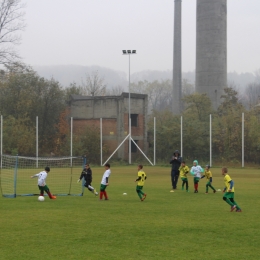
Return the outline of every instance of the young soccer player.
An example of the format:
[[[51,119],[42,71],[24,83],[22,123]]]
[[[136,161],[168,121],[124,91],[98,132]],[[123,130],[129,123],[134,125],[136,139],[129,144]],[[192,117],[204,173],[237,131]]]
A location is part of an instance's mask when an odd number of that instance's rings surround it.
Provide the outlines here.
[[[105,191],[107,187],[109,184],[108,180],[110,176],[111,172],[110,168],[110,164],[108,163],[106,163],[105,166],[105,171],[102,178],[100,188],[100,200],[102,200],[104,194],[105,200],[108,200],[108,197],[106,191]]]
[[[91,192],[96,196],[98,195],[98,192],[96,192],[95,188],[91,186],[92,178],[92,171],[88,163],[87,165],[86,163],[85,167],[82,172],[80,176],[80,177],[77,182],[79,183],[84,177],[85,182],[84,185],[84,186]],[[82,194],[83,196],[83,193]]]
[[[216,191],[214,187],[212,185],[212,174],[210,170],[210,166],[208,165],[206,165],[205,172],[205,173],[201,178],[201,179],[205,177],[207,178],[206,189],[206,193],[204,194],[208,194],[208,187],[209,187],[214,191],[212,192],[216,193]]]
[[[136,191],[141,201],[143,201],[145,199],[147,195],[142,191],[144,184],[144,183],[147,178],[147,177],[144,171],[143,172],[143,167],[142,165],[138,165],[138,178],[134,181],[137,182],[138,182],[136,187]]]
[[[188,180],[187,175],[189,172],[189,167],[187,166],[186,165],[184,160],[181,164],[180,168],[179,168],[181,180],[182,180],[182,190],[184,190],[184,186],[186,183],[186,192],[189,192],[188,187]]]
[[[222,175],[224,176],[225,188],[223,189],[223,193],[225,193],[223,197],[223,200],[227,202],[231,207],[231,212],[235,210],[236,208],[236,212],[242,212],[241,208],[238,205],[235,201],[234,198],[235,189],[234,188],[234,183],[230,176],[226,173],[228,173],[228,169],[225,167],[223,167],[222,170]]]
[[[53,196],[50,191],[48,187],[45,182],[49,172],[50,172],[50,168],[49,167],[45,167],[45,170],[39,173],[32,176],[30,177],[33,178],[38,177],[38,185],[40,192],[40,196],[44,196],[44,190],[47,193],[50,199],[56,199],[56,196]]]
[[[194,177],[194,193],[198,193],[198,184],[200,180],[201,176],[201,173],[203,173],[203,170],[201,166],[199,165],[197,160],[194,160],[193,163],[193,165],[190,171],[190,172]]]

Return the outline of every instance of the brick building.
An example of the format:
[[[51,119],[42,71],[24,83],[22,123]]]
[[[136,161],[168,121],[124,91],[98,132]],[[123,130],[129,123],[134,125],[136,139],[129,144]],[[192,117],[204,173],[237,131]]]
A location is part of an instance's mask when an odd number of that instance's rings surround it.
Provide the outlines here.
[[[70,104],[70,116],[73,117],[73,132],[76,132],[85,126],[95,126],[100,129],[100,118],[102,118],[102,131],[103,143],[107,144],[109,148],[109,152],[112,153],[129,133],[129,125],[128,121],[129,115],[129,93],[123,93],[119,96],[87,96],[71,95]],[[146,153],[147,151],[147,124],[148,102],[148,96],[145,94],[131,94],[130,100],[131,110],[131,135],[139,147]],[[117,154],[118,158],[127,160],[129,152],[129,141],[125,141],[118,151]],[[132,155],[138,154],[139,152],[135,145],[132,143],[131,147]]]

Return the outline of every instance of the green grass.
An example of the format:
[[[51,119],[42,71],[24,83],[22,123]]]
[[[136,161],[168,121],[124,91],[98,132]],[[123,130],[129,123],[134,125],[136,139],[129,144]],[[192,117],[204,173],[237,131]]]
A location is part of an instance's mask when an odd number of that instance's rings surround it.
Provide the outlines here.
[[[137,173],[136,167],[111,167],[112,173],[107,191],[110,201],[100,201],[86,189],[83,197],[61,196],[54,200],[46,198],[44,202],[38,202],[36,197],[17,197],[16,199],[0,198],[1,215],[0,226],[0,259],[6,260],[55,259],[109,259],[113,260],[118,259],[203,259],[259,259],[260,251],[259,247],[260,235],[259,223],[260,213],[259,203],[260,195],[259,191],[260,179],[259,170],[251,169],[230,169],[229,174],[235,182],[235,198],[242,209],[242,213],[230,212],[230,207],[223,201],[221,192],[205,194],[205,178],[200,181],[198,194],[193,193],[192,176],[189,176],[190,194],[180,190],[180,181],[176,192],[170,194],[170,169],[165,167],[145,167],[144,169],[148,177],[143,190],[148,194],[145,202],[140,202],[135,191],[135,180]],[[213,186],[217,189],[223,189],[224,183],[219,169],[212,169],[213,177]],[[97,167],[93,169],[93,185],[98,189],[104,169]],[[52,179],[51,174],[55,174],[54,169],[46,181],[55,194],[55,184]],[[80,172],[73,177],[73,184],[77,179]],[[37,189],[37,179],[31,180]]]

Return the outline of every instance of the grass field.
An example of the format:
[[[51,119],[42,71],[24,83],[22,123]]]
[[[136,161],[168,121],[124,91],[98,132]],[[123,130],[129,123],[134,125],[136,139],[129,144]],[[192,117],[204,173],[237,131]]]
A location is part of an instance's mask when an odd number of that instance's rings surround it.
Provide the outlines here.
[[[111,168],[110,184],[107,190],[110,201],[101,201],[86,189],[83,197],[71,196],[58,196],[56,200],[46,198],[44,202],[38,202],[36,196],[28,197],[17,197],[16,199],[0,198],[0,232],[1,236],[0,245],[0,259],[6,260],[57,259],[93,259],[97,260],[104,259],[112,260],[117,259],[202,259],[260,259],[260,250],[259,246],[260,238],[260,207],[259,198],[260,174],[259,169],[229,169],[229,174],[235,182],[235,198],[242,209],[242,213],[230,212],[230,206],[222,200],[222,192],[205,194],[205,178],[200,181],[198,194],[193,194],[192,176],[189,176],[190,193],[180,190],[180,181],[176,192],[171,193],[170,168],[162,167],[143,167],[148,177],[143,190],[148,194],[145,202],[140,202],[135,191],[135,180],[137,173],[136,166]],[[217,189],[221,189],[225,186],[219,169],[212,169],[213,177],[213,186]],[[93,186],[98,188],[104,169],[100,167],[93,168]],[[49,175],[47,183],[55,194],[55,183],[49,184],[52,180],[51,174],[55,174],[53,170]],[[37,189],[37,179],[31,180]],[[80,172],[73,179],[74,184]]]

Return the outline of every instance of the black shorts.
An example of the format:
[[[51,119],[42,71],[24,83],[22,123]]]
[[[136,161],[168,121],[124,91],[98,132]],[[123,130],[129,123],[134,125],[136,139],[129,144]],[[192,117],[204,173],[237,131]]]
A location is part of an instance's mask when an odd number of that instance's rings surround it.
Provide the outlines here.
[[[89,182],[85,182],[84,186],[87,187],[90,185],[91,187],[91,182],[87,181]]]

